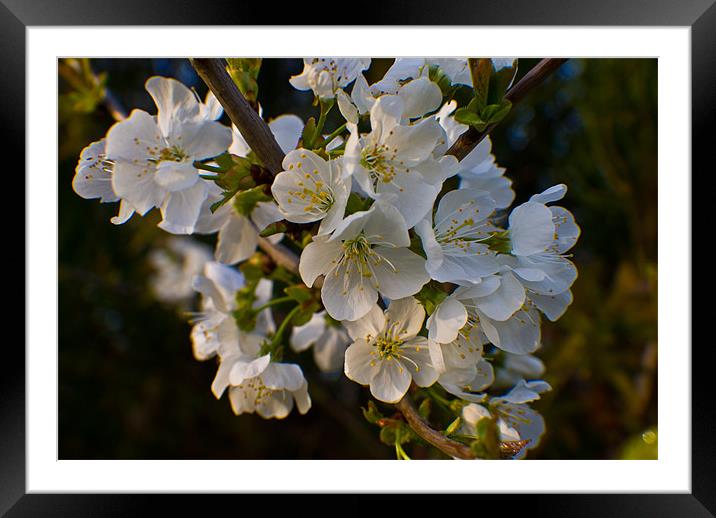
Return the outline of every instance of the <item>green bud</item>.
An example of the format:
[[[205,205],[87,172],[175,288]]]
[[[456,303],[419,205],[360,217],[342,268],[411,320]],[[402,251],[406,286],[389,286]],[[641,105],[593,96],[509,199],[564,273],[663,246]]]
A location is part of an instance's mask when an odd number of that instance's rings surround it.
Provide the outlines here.
[[[304,285],[293,285],[295,286],[290,286],[284,289],[284,293],[296,301],[301,303],[314,299],[313,291]]]
[[[384,417],[377,407],[373,401],[368,401],[367,408],[362,408],[363,415],[368,422],[372,424],[377,424],[379,420],[384,419]]]
[[[258,186],[238,193],[234,197],[233,204],[236,211],[240,214],[248,217],[259,202],[270,201],[272,198],[266,195],[264,191],[264,186]]]

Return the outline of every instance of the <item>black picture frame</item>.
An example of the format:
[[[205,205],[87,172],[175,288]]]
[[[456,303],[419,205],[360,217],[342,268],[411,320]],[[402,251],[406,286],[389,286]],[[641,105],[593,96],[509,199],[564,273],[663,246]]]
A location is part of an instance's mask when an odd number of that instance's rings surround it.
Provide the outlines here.
[[[713,168],[711,154],[716,106],[716,0],[606,0],[592,1],[544,0],[538,3],[530,0],[492,0],[480,2],[465,0],[448,3],[413,0],[372,5],[370,12],[358,10],[350,21],[355,24],[462,25],[691,26],[692,104],[692,170],[709,174]],[[26,27],[42,25],[212,25],[283,24],[318,24],[316,10],[306,8],[304,3],[296,3],[296,13],[270,3],[228,1],[99,0],[1,0],[0,5],[0,53],[3,72],[3,92],[0,96],[4,157],[11,158],[15,172],[24,170],[25,156],[17,150],[24,149],[26,104],[25,88],[26,56]],[[716,516],[716,448],[713,436],[716,431],[716,412],[708,382],[716,357],[711,339],[698,341],[692,348],[692,490],[691,494],[513,495],[509,496],[509,510],[516,512],[577,516]],[[22,348],[6,344],[2,360],[3,372],[0,378],[0,512],[12,516],[65,516],[136,515],[145,513],[147,504],[160,499],[165,514],[173,507],[189,510],[186,497],[57,494],[55,495],[25,494],[25,355]],[[25,227],[15,224],[16,240],[25,243]],[[12,186],[13,198],[28,200],[31,193],[17,196],[17,186]],[[27,277],[24,253],[19,266]],[[505,495],[490,497],[505,503]],[[19,220],[19,209],[13,217]]]

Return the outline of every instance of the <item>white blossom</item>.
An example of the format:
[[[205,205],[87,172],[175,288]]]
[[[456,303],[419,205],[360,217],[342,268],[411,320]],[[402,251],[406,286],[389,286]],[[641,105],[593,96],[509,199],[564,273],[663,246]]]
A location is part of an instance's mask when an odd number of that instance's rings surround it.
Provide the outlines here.
[[[200,210],[209,193],[208,183],[200,178],[200,171],[193,166],[194,161],[211,158],[224,152],[230,144],[231,134],[229,129],[215,121],[205,119],[206,114],[201,111],[201,104],[190,90],[176,80],[152,76],[145,86],[157,104],[158,112],[156,118],[141,110],[133,110],[128,118],[115,124],[108,133],[106,139],[106,157],[113,163],[112,184],[113,191],[135,211],[142,215],[155,207],[159,207],[163,218],[159,226],[169,232],[179,234],[192,234],[198,218]]]
[[[351,178],[343,173],[340,159],[327,161],[310,150],[298,149],[287,154],[282,162],[283,170],[275,178],[271,189],[280,211],[286,220],[297,223],[306,223],[322,220],[318,234],[331,233],[343,218],[351,187]]]
[[[494,380],[494,371],[491,364],[483,357],[483,339],[478,330],[468,330],[472,332],[460,333],[454,341],[444,344],[439,344],[433,341],[429,342],[432,361],[440,373],[438,381],[442,387],[450,393],[464,400],[478,402],[484,399],[484,394],[475,394],[490,386]]]
[[[425,216],[431,208],[444,180],[457,172],[457,160],[450,155],[435,159],[432,152],[445,141],[444,131],[434,119],[427,119],[412,125],[401,125],[405,105],[401,97],[394,95],[384,95],[377,100],[370,111],[371,133],[361,136],[355,124],[349,124],[350,136],[346,144],[344,163],[347,173],[353,176],[360,187],[371,198],[387,202],[395,206],[403,216],[409,229]]]
[[[440,201],[433,221],[432,213],[428,213],[425,218],[416,225],[415,229],[420,238],[427,257],[426,268],[432,279],[442,282],[454,282],[460,284],[470,284],[485,276],[498,272],[501,267],[494,252],[484,243],[496,228],[490,222],[488,218],[494,211],[495,203],[490,194],[484,191],[465,189],[459,189],[446,193]]]
[[[304,58],[304,68],[301,74],[292,76],[289,81],[297,90],[312,90],[316,97],[323,99],[334,98],[337,90],[346,86],[356,79],[359,74],[370,66],[371,58]]]
[[[363,385],[369,385],[371,393],[376,399],[388,403],[396,403],[405,395],[412,380],[419,386],[426,387],[431,385],[437,380],[438,374],[432,364],[426,338],[418,336],[426,313],[416,299],[410,297],[405,299],[393,300],[384,313],[376,304],[363,318],[353,322],[343,322],[347,330],[354,341],[345,352],[345,373],[347,377]]]
[[[478,282],[470,286],[460,286],[438,306],[428,320],[429,339],[442,343],[449,343],[456,339],[460,331],[464,333],[474,328],[485,334],[491,343],[500,349],[517,354],[525,354],[536,351],[540,344],[540,317],[533,304],[526,296],[525,289],[511,272],[507,271],[483,278]]]
[[[515,208],[509,216],[509,237],[511,245],[511,256],[503,256],[502,261],[517,277],[527,290],[529,299],[553,321],[560,317],[564,312],[572,299],[569,289],[577,276],[577,268],[564,254],[575,244],[580,232],[571,213],[562,207],[547,207],[546,203],[556,201],[562,198],[566,192],[566,186],[560,184],[532,197],[529,201]]]
[[[318,276],[325,275],[321,295],[324,306],[330,316],[337,320],[357,320],[370,311],[377,299],[379,293],[391,299],[403,298],[417,293],[429,279],[423,258],[408,249],[410,242],[407,226],[401,215],[394,207],[376,202],[369,210],[354,213],[344,219],[331,235],[315,236],[302,252],[299,264],[299,272],[305,284],[311,288]]]

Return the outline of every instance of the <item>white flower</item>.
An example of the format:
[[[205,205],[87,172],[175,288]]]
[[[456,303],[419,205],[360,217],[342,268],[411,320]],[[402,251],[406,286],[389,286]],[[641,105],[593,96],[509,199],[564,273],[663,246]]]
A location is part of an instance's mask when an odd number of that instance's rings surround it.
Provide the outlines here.
[[[341,369],[344,363],[344,355],[346,348],[351,342],[349,335],[342,325],[328,317],[325,311],[314,314],[309,322],[301,326],[293,327],[290,342],[291,348],[298,353],[313,346],[314,361],[323,372],[335,372]]]
[[[491,364],[482,357],[483,351],[483,343],[481,334],[476,330],[468,330],[472,332],[460,333],[454,341],[446,344],[439,344],[430,340],[431,359],[440,373],[438,381],[442,387],[450,393],[468,401],[479,402],[484,399],[484,395],[475,393],[485,389],[491,385],[494,380],[494,371]]]
[[[370,66],[371,58],[304,58],[304,68],[301,74],[291,77],[289,81],[297,90],[312,90],[316,96],[322,99],[333,98],[337,90],[348,85],[364,70]]]
[[[322,220],[318,234],[331,233],[343,218],[351,186],[351,178],[343,174],[340,159],[327,161],[310,150],[298,149],[287,154],[282,164],[284,170],[275,177],[271,190],[282,214],[286,220],[297,223],[306,223]]]
[[[345,373],[347,377],[363,385],[369,385],[371,393],[376,399],[388,403],[397,403],[406,394],[412,380],[419,386],[426,387],[431,385],[437,380],[438,374],[432,365],[426,338],[417,335],[421,328],[425,315],[424,309],[413,297],[393,301],[385,313],[376,305],[362,318],[354,322],[343,322],[349,334],[355,340],[345,352]]]
[[[460,286],[438,306],[428,320],[429,339],[442,343],[449,343],[456,339],[460,330],[464,333],[476,328],[487,336],[491,343],[502,350],[517,354],[525,354],[536,351],[540,344],[540,317],[533,304],[526,296],[525,289],[510,271],[506,271],[483,278],[472,286]]]
[[[205,263],[211,261],[212,256],[210,248],[206,245],[190,238],[171,237],[167,242],[166,248],[159,248],[152,251],[149,256],[149,261],[156,273],[150,278],[151,287],[158,300],[171,303],[185,302],[195,294],[192,285],[194,276],[202,273]]]
[[[501,441],[526,441],[525,445],[513,458],[523,458],[527,450],[537,447],[545,429],[544,419],[539,413],[529,407],[526,403],[539,399],[541,393],[552,389],[545,381],[534,381],[526,382],[522,380],[508,393],[504,396],[491,398],[488,407],[472,403],[463,407],[463,432],[469,434],[475,434],[477,422],[484,417],[496,417]]]
[[[495,202],[495,208],[505,208],[510,206],[515,198],[515,194],[511,186],[513,182],[504,176],[505,169],[497,165],[495,156],[491,152],[492,143],[489,134],[459,162],[458,175],[461,179],[460,189],[474,189],[488,191]],[[438,151],[444,152],[457,140],[459,136],[468,130],[468,126],[457,122],[452,115],[457,106],[456,100],[445,104],[435,116],[445,131],[447,136],[446,146]]]
[[[562,207],[548,207],[544,204],[563,198],[567,186],[560,184],[532,197],[529,201],[515,208],[511,213],[509,219],[509,234],[512,256],[502,256],[502,262],[510,268],[527,290],[530,300],[552,320],[559,318],[571,301],[571,295],[568,291],[577,276],[576,266],[563,255],[576,243],[580,231],[571,213]]]
[[[197,314],[191,335],[195,359],[205,360],[214,356],[224,347],[231,347],[240,340],[240,333],[233,315],[236,305],[235,293],[245,285],[243,275],[235,269],[216,262],[207,262],[204,267],[204,275],[194,276],[192,287],[202,295],[202,311]],[[258,307],[268,302],[272,293],[272,282],[262,278],[256,286],[254,307]],[[274,331],[274,323],[268,307],[257,315],[255,333],[268,333]]]
[[[454,282],[460,284],[469,284],[477,281],[482,277],[496,273],[501,267],[494,253],[484,242],[496,228],[487,219],[494,212],[495,204],[488,192],[476,190],[458,189],[446,193],[440,201],[435,216],[435,224],[431,212],[414,227],[420,238],[427,257],[426,268],[432,279],[442,282]]]
[[[434,201],[442,186],[442,182],[457,172],[457,159],[449,155],[436,160],[432,152],[445,141],[444,131],[434,119],[427,119],[413,125],[400,125],[404,110],[404,102],[400,96],[384,95],[375,102],[370,113],[372,132],[361,137],[356,126],[352,124],[347,125],[351,134],[347,142],[344,157],[346,172],[354,177],[362,190],[373,199],[385,201],[395,206],[403,216],[410,229],[431,210]]]
[[[440,88],[428,78],[428,69],[424,68],[418,77],[402,81],[396,81],[389,84],[384,81],[382,89],[376,86],[369,86],[363,75],[358,76],[352,90],[350,97],[342,90],[337,91],[337,99],[340,110],[346,121],[357,124],[360,116],[370,112],[378,97],[387,94],[399,95],[404,103],[403,118],[408,119],[413,119],[421,117],[439,108],[443,97]]]
[[[229,201],[212,214],[210,206],[222,198],[220,189],[212,184],[211,192],[203,206],[195,229],[197,233],[208,234],[219,232],[215,255],[216,260],[225,264],[234,264],[247,259],[255,252],[259,239],[259,232],[269,225],[284,218],[274,201],[259,202],[248,217],[238,213]],[[294,149],[297,144],[303,129],[303,122],[296,115],[282,115],[269,122],[268,126],[285,154]],[[236,128],[233,129],[233,141],[228,151],[238,156],[245,157],[252,151]],[[283,239],[281,233],[268,237],[273,244]]]
[[[305,414],[311,408],[311,400],[307,390],[308,386],[299,365],[272,361],[270,353],[262,354],[262,346],[268,339],[262,335],[252,333],[243,335],[240,341],[234,342],[232,346],[223,348],[220,352],[220,362],[216,377],[212,385],[212,390],[216,398],[220,398],[228,386],[229,398],[233,412],[237,415],[256,412],[265,419],[275,418],[282,419],[289,415],[295,404],[301,414]]]
[[[160,208],[163,219],[159,226],[169,232],[179,234],[192,234],[201,208],[208,194],[208,183],[200,178],[200,172],[193,165],[194,161],[214,157],[225,151],[230,144],[231,130],[216,122],[204,119],[199,103],[192,92],[175,80],[157,77],[151,77],[145,85],[157,104],[158,112],[156,118],[141,110],[134,110],[126,120],[114,124],[106,136],[106,157],[113,162],[112,187],[115,193],[135,211],[143,215],[155,206]]]
[[[321,295],[324,306],[330,316],[337,320],[357,320],[370,311],[377,299],[379,293],[391,299],[403,298],[417,293],[429,279],[423,258],[409,250],[410,240],[407,227],[401,215],[394,207],[377,202],[367,211],[357,212],[345,218],[338,226],[332,235],[315,236],[312,242],[302,252],[299,265],[299,272],[305,284],[311,288],[318,275],[325,275]]]

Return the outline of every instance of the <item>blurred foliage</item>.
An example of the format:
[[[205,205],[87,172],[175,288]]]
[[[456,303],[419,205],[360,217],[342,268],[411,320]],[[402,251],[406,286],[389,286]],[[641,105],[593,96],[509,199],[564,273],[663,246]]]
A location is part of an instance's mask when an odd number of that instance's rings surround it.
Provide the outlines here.
[[[324,376],[313,366],[311,350],[298,355],[308,377],[313,407],[305,417],[293,413],[284,421],[267,421],[255,416],[233,416],[226,398],[216,401],[209,388],[217,367],[213,361],[197,362],[192,358],[187,320],[176,309],[157,302],[149,291],[147,253],[169,237],[156,227],[156,213],[116,227],[109,222],[118,206],[79,198],[70,187],[78,155],[85,144],[102,138],[114,120],[102,100],[105,86],[126,109],[139,108],[154,112],[153,102],[142,86],[153,73],[175,77],[204,95],[206,90],[186,59],[100,59],[60,64],[59,150],[59,457],[64,458],[395,458],[395,451],[382,443],[361,412],[369,400],[368,392],[342,376]],[[546,379],[555,388],[534,406],[544,414],[548,428],[540,447],[529,457],[565,459],[648,458],[656,457],[657,273],[657,60],[624,59],[570,60],[513,110],[493,132],[493,151],[513,182],[519,204],[553,183],[566,183],[570,190],[561,204],[573,212],[583,232],[573,254],[580,273],[573,287],[575,302],[557,323],[543,321],[543,348],[539,353],[547,365]],[[258,98],[268,119],[290,111],[305,119],[318,115],[310,94],[293,89],[286,80],[303,69],[300,60],[264,59],[258,78]],[[368,70],[368,82],[376,81],[392,61],[379,59]],[[411,446],[410,457],[423,458],[435,454],[419,445]],[[327,132],[340,125],[335,110],[325,123]],[[537,60],[521,59],[518,80]],[[388,405],[380,408],[387,415],[394,411]],[[95,79],[86,74],[91,65]]]

